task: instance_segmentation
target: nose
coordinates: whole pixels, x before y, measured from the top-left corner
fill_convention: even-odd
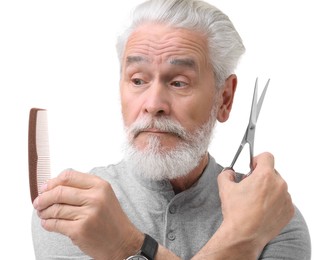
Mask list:
[[[159,82],[153,82],[151,85],[144,94],[145,94],[145,100],[144,105],[143,112],[151,115],[152,116],[169,115],[170,111],[170,107],[169,92],[168,88],[163,84]]]

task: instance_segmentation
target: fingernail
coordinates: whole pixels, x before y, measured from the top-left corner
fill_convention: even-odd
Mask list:
[[[237,178],[235,171],[234,173],[234,171],[230,171],[232,172],[229,172],[231,177],[232,177],[235,182]]]
[[[46,223],[46,220],[45,219],[41,219],[41,223],[42,227],[45,227]]]
[[[39,198],[38,196],[33,202],[33,206],[36,210],[38,208]]]

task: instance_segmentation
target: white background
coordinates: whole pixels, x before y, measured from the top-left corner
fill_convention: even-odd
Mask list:
[[[1,0],[0,5],[0,128],[1,204],[0,225],[2,244],[0,254],[10,259],[34,259],[30,227],[32,207],[29,196],[27,153],[27,131],[29,108],[34,107],[48,108],[50,149],[52,157],[52,174],[56,175],[63,169],[71,167],[81,171],[88,171],[93,167],[117,162],[121,157],[121,146],[123,139],[118,90],[119,69],[115,51],[115,39],[131,7],[140,1],[125,0],[115,1],[115,8],[112,1],[76,1],[66,0],[49,1]],[[247,123],[254,82],[258,75],[260,91],[267,79],[271,81],[258,123],[256,136],[255,153],[269,151],[275,154],[277,169],[287,181],[295,204],[299,207],[307,221],[312,239],[313,259],[322,259],[325,254],[326,230],[326,166],[326,103],[326,11],[322,0],[270,0],[262,1],[210,0],[229,15],[244,40],[247,51],[238,68],[239,84],[231,118],[227,123],[218,126],[210,151],[222,165],[228,165],[235,153]]]

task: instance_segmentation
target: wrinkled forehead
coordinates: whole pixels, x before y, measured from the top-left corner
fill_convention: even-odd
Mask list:
[[[123,65],[127,66],[134,63],[160,63],[164,62],[173,65],[184,66],[195,70],[202,66],[206,66],[209,64],[207,42],[205,37],[201,33],[180,28],[176,28],[159,24],[145,24],[140,26],[132,32],[126,44],[123,59]]]
[[[193,58],[190,56],[173,56],[171,57],[167,57],[167,59],[162,60],[162,62],[169,66],[176,68],[181,68],[189,70],[195,72],[199,72],[200,68],[197,60]],[[156,63],[160,65],[160,62],[158,62],[154,61],[159,59],[154,59],[150,58],[147,56],[140,55],[134,54],[136,55],[131,55],[126,57],[125,66],[126,68],[134,66],[140,66],[144,65],[146,66],[150,66]]]

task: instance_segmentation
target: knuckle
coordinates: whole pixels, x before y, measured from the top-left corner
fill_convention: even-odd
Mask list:
[[[55,196],[55,202],[60,203],[62,200],[64,191],[64,187],[62,186],[57,186],[55,189],[55,193],[54,198]]]
[[[268,163],[268,161],[270,165],[274,165],[275,163],[275,158],[273,154],[269,152],[265,152],[261,153],[257,158],[257,161],[260,161],[261,166],[263,162]]]
[[[102,206],[107,204],[108,199],[110,199],[113,193],[113,191],[111,185],[107,181],[100,179],[99,179],[96,185],[96,190],[95,188],[94,192],[88,194],[88,195],[89,200],[95,203],[93,204],[98,206],[94,208],[99,210],[103,207]]]
[[[104,189],[109,190],[111,191],[112,189],[112,187],[110,183],[106,181],[102,180],[103,186]]]
[[[273,170],[272,168],[267,165],[265,165],[260,168],[260,172],[259,177],[263,183],[268,182],[265,184],[267,184],[271,183],[271,179],[273,176],[272,172]]]
[[[65,170],[67,171],[63,171],[59,176],[60,180],[65,184],[70,183],[72,178],[73,178],[74,172],[73,170]]]
[[[275,159],[273,154],[269,152],[265,152],[261,154],[263,155],[261,156],[264,156],[267,160],[271,160],[274,161],[274,159]]]
[[[286,197],[288,201],[290,197],[290,194],[288,192],[288,185],[286,181],[280,177],[278,176],[276,176],[276,186],[278,189],[280,193],[281,194]]]
[[[96,187],[97,187],[99,192],[102,193],[108,192],[112,191],[112,187],[110,183],[100,178],[97,178],[97,180]]]
[[[287,192],[288,190],[288,185],[286,181],[284,180],[282,180],[281,186],[283,190]]]
[[[62,206],[63,205],[58,204],[54,204],[53,207],[53,217],[55,218],[59,218],[61,216]]]
[[[55,219],[54,218],[53,223],[54,230],[59,230],[59,220],[57,219]]]

